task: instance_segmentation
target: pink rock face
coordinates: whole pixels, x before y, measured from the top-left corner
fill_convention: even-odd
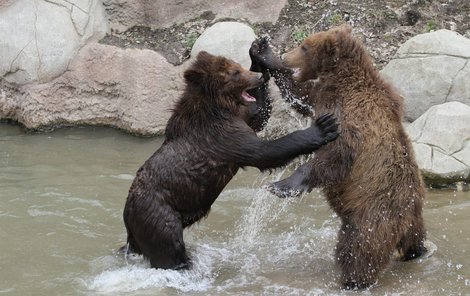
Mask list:
[[[162,134],[171,109],[182,88],[182,80],[179,74],[179,68],[173,66],[157,53],[149,50],[125,49],[94,43],[84,47],[70,65],[69,70],[59,77],[47,83],[32,85],[25,85],[21,90],[23,94],[17,94],[13,97],[0,99],[0,116],[11,118],[20,122],[30,129],[63,124],[78,124],[109,125],[142,135]]]
[[[10,5],[17,0],[0,0],[0,9],[6,8],[6,7]]]
[[[254,1],[250,0],[230,1],[213,1],[187,0],[183,1],[165,0],[156,1],[150,0],[104,0],[103,3],[108,14],[113,27],[117,29],[123,30],[133,25],[146,25],[158,27],[168,27],[175,23],[175,19],[180,23],[187,21],[200,15],[206,11],[212,11],[219,18],[229,17],[232,18],[246,18],[252,22],[276,22],[281,10],[286,4],[287,0],[276,1],[266,0]]]

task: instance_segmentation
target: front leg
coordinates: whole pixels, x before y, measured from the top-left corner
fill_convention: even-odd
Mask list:
[[[336,141],[330,143],[318,150],[315,154],[314,159],[299,167],[290,177],[274,183],[267,187],[276,196],[283,198],[288,197],[296,197],[305,192],[310,192],[313,188],[328,186],[342,182],[346,178],[349,173],[355,158],[358,147],[357,145],[358,141],[351,139],[351,135],[348,131],[342,130],[340,135]]]
[[[299,155],[309,154],[326,144],[334,140],[338,137],[338,127],[335,116],[331,114],[327,114],[319,117],[309,128],[302,130],[298,130],[277,139],[268,141],[258,138],[254,132],[241,120],[236,122],[232,125],[227,127],[227,133],[221,137],[217,144],[212,149],[220,155],[224,155],[224,160],[236,164],[240,167],[250,166],[259,168],[261,170],[266,170],[284,166]]]
[[[309,97],[310,91],[312,87],[312,82],[305,82],[301,83],[296,81],[292,78],[292,71],[290,68],[284,67],[280,58],[275,55],[269,43],[267,38],[256,39],[250,50],[250,54],[252,60],[256,60],[258,67],[263,70],[260,72],[268,71],[274,77],[276,85],[277,85],[283,97],[296,111],[305,116],[309,116],[313,115],[313,111]]]
[[[284,179],[267,186],[266,188],[272,193],[277,196],[281,198],[287,198],[296,197],[300,196],[303,192],[310,192],[313,188],[309,182],[310,178],[309,176],[312,171],[312,163],[308,162],[308,163],[302,165],[296,169],[294,173],[290,176]]]
[[[269,94],[269,90],[268,90],[270,75],[267,68],[258,53],[261,45],[264,42],[263,39],[256,39],[252,44],[249,51],[252,64],[251,63],[250,71],[263,73],[264,83],[258,87],[247,91],[250,95],[256,98],[256,103],[248,106],[248,118],[246,121],[249,126],[256,132],[261,131],[266,125],[272,113],[272,100]]]

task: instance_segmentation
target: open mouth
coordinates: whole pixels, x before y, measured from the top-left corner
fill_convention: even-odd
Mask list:
[[[244,101],[248,103],[255,102],[256,102],[256,98],[252,96],[245,91],[243,91],[241,95],[241,96],[244,100]]]

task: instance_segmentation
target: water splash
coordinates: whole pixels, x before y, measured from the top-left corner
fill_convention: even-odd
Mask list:
[[[123,262],[123,258],[119,258],[112,256],[107,256],[99,259],[91,264],[106,269],[84,282],[86,289],[102,293],[131,292],[149,289],[153,291],[157,288],[163,291],[169,289],[176,289],[183,292],[198,291],[206,291],[211,288],[215,279],[213,262],[227,256],[226,252],[207,245],[200,245],[191,253],[193,262],[192,269],[183,271],[156,269],[150,268],[149,262],[140,256],[130,256],[127,261]]]

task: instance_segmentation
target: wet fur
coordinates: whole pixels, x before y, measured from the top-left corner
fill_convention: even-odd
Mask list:
[[[341,27],[309,36],[301,46],[286,54],[282,65],[289,67],[302,67],[301,75],[295,83],[304,86],[311,83],[308,95],[301,99],[316,109],[315,113],[333,112],[340,120],[341,134],[339,138],[316,151],[314,159],[297,170],[289,177],[274,184],[273,191],[282,197],[308,191],[321,186],[332,209],[338,214],[342,223],[336,248],[336,259],[342,270],[342,284],[345,289],[365,288],[376,282],[379,274],[389,265],[393,251],[397,248],[405,260],[417,258],[425,252],[424,242],[426,235],[422,214],[425,191],[415,159],[412,147],[401,122],[403,115],[403,99],[380,77],[363,45],[351,36],[351,28]],[[279,85],[285,85],[292,79],[290,74],[277,75]],[[286,73],[285,69],[271,67],[272,72]],[[304,89],[292,88],[291,93],[305,93]],[[314,84],[308,79],[318,79]]]
[[[155,268],[187,268],[189,263],[183,239],[183,229],[198,221],[209,213],[211,206],[225,186],[237,172],[240,167],[251,166],[265,170],[285,165],[298,155],[309,153],[337,137],[337,126],[332,116],[324,116],[311,127],[272,141],[265,141],[257,137],[253,129],[260,129],[270,115],[269,100],[266,96],[266,81],[261,74],[245,70],[231,60],[201,52],[194,63],[184,74],[186,88],[181,98],[177,101],[172,115],[167,124],[164,143],[139,169],[129,191],[123,215],[130,250],[143,255],[150,260],[151,266]],[[256,103],[246,104],[240,96],[241,92],[248,88],[252,88],[251,93],[259,96]]]

